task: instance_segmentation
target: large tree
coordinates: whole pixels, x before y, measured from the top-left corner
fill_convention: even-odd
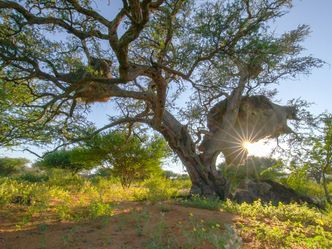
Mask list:
[[[20,111],[11,118],[28,123],[25,131],[32,130],[49,131],[48,136],[56,135],[58,143],[82,140],[81,132],[85,127],[84,113],[89,106],[98,101],[108,101],[119,110],[104,113],[111,116],[110,123],[96,132],[126,124],[131,127],[136,123],[144,124],[161,133],[185,166],[193,183],[192,193],[218,196],[225,199],[227,180],[216,169],[216,158],[222,152],[228,164],[240,164],[247,152],[241,147],[243,140],[255,141],[265,137],[274,137],[290,132],[286,119],[295,119],[295,108],[277,105],[269,100],[273,94],[270,86],[288,77],[294,77],[301,73],[308,74],[312,68],[322,65],[320,60],[302,54],[300,43],[309,31],[307,26],[302,25],[289,32],[279,35],[269,28],[277,18],[283,16],[291,6],[291,0],[213,0],[209,1],[179,0],[123,0],[117,13],[105,15],[101,13],[110,13],[118,7],[114,1],[110,1],[108,6],[102,6],[103,11],[99,11],[94,1],[84,0],[7,1],[0,0],[0,45],[1,81],[11,85],[25,85],[33,99],[15,106]]]

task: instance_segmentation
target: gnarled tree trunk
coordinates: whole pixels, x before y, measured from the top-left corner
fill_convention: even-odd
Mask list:
[[[204,140],[197,149],[186,126],[182,125],[173,115],[166,110],[165,111],[160,125],[151,124],[151,126],[162,134],[168,142],[173,151],[178,155],[187,170],[192,182],[191,194],[197,194],[210,197],[215,196],[224,199],[229,195],[227,179],[216,169],[216,158],[222,151],[227,163],[237,165],[242,163],[246,159],[247,151],[243,148],[242,143],[246,140],[253,142],[266,137],[271,137],[288,132],[287,119],[294,118],[293,111],[289,106],[280,106],[272,103],[267,98],[262,96],[242,97],[234,98],[234,94],[231,99],[227,99],[217,104],[211,109],[210,122],[208,121],[209,134],[205,135]],[[249,135],[254,133],[254,137]],[[244,126],[245,130],[241,130]]]
[[[218,197],[222,199],[226,197],[227,184],[226,180],[216,169],[216,165],[215,158],[210,158],[204,157],[204,154],[200,154],[196,151],[196,147],[186,127],[174,118],[169,112],[165,111],[162,123],[160,127],[153,127],[156,129],[165,137],[173,151],[177,154],[186,168],[192,182],[191,194],[196,194],[209,197]]]

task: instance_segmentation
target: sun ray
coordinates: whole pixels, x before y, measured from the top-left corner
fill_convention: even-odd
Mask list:
[[[223,134],[228,137],[228,141],[225,141],[225,136],[217,137],[219,136],[214,137],[214,140],[222,142],[226,142],[226,147],[229,151],[228,150],[228,155],[232,156],[233,163],[241,159],[241,164],[246,161],[246,157],[258,154],[263,150],[262,144],[258,143],[259,141],[268,138],[264,136],[264,131],[266,127],[267,123],[259,124],[258,120],[254,120],[250,121],[248,114],[246,117],[246,122],[237,122],[237,128],[233,125],[229,125],[230,130],[224,130],[222,126],[218,124],[218,127],[222,129]],[[224,120],[229,124],[230,124],[230,120]]]

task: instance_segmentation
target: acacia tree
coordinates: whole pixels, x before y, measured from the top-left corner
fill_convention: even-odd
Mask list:
[[[295,108],[273,104],[270,100],[273,94],[268,86],[288,77],[294,77],[301,73],[309,73],[312,68],[321,66],[322,62],[309,56],[301,56],[302,50],[300,43],[309,31],[307,26],[299,26],[294,30],[278,36],[269,29],[269,24],[286,13],[291,6],[291,0],[241,0],[227,1],[215,0],[207,1],[181,0],[123,0],[119,10],[115,15],[104,15],[94,6],[94,1],[84,0],[9,1],[0,0],[1,30],[0,56],[2,81],[14,85],[25,85],[33,98],[30,102],[15,106],[21,113],[13,117],[29,124],[26,130],[49,131],[49,137],[56,134],[59,143],[82,140],[81,133],[86,124],[83,111],[97,101],[108,101],[119,110],[107,114],[112,116],[110,123],[95,132],[100,132],[120,125],[142,123],[161,133],[186,167],[193,184],[192,193],[218,196],[225,199],[227,181],[216,169],[216,158],[222,151],[228,164],[239,164],[246,155],[241,146],[242,140],[255,141],[264,137],[274,137],[290,132],[286,119],[295,118]],[[109,5],[102,9],[116,10],[112,0]],[[186,96],[189,100],[185,105],[182,101]]]

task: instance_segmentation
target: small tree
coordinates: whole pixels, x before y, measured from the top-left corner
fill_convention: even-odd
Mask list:
[[[70,150],[61,150],[52,152],[45,155],[42,160],[38,161],[35,166],[45,169],[62,169],[70,171],[74,174],[76,174],[80,171],[85,170],[89,170],[97,166],[96,162],[87,157],[87,152],[85,149],[77,147]]]
[[[129,187],[134,181],[143,180],[153,175],[158,175],[162,173],[161,166],[162,159],[166,156],[168,150],[165,141],[159,137],[155,137],[149,141],[146,137],[142,140],[135,136],[129,136],[123,132],[110,132],[96,137],[87,143],[87,147],[90,149],[91,160],[97,160],[109,169],[110,173],[114,176],[119,178],[123,187]]]
[[[332,203],[330,194],[327,186],[327,182],[326,175],[332,171],[332,116],[331,114],[325,115],[322,119],[324,126],[320,135],[312,136],[309,139],[309,144],[312,144],[312,149],[308,151],[309,155],[310,165],[313,165],[315,172],[319,172],[321,176],[321,181],[325,194],[327,202]]]
[[[21,172],[23,172],[29,160],[28,160],[24,158],[15,158],[3,157],[5,158],[0,158],[0,176],[8,176],[20,173]]]

